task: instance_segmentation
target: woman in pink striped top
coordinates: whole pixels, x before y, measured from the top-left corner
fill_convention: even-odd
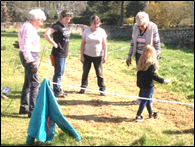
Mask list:
[[[28,112],[28,117],[31,117],[31,115],[35,105],[35,101],[38,93],[39,83],[39,78],[37,70],[37,64],[39,57],[40,46],[39,44],[40,40],[40,36],[38,35],[37,31],[42,24],[45,19],[46,21],[46,17],[43,11],[39,9],[34,9],[29,12],[27,19],[29,19],[23,24],[19,30],[18,34],[19,50],[19,54],[21,62],[25,70],[25,76],[21,97],[21,102],[20,107],[19,114],[27,114]]]
[[[136,65],[143,51],[143,49],[146,45],[150,45],[154,46],[155,49],[157,54],[157,58],[158,58],[161,51],[161,47],[159,34],[157,25],[149,20],[149,15],[145,12],[141,11],[143,12],[138,12],[135,18],[136,18],[136,22],[133,27],[132,37],[129,51],[128,56],[128,57],[126,60],[127,65],[131,64],[131,58],[135,56],[136,61]],[[138,100],[133,101],[133,103],[140,103],[140,99],[136,99]]]

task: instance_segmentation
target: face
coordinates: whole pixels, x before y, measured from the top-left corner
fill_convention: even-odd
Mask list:
[[[35,20],[34,22],[34,26],[36,29],[40,29],[38,28],[43,25],[43,23],[44,19],[40,19],[42,20]]]
[[[142,31],[144,31],[146,29],[147,25],[148,24],[144,23],[140,25],[138,25],[138,28]]]
[[[91,28],[97,29],[100,25],[100,23],[98,22],[94,22],[96,21],[92,22],[91,26],[93,27]]]
[[[69,16],[62,18],[61,21],[64,25],[70,24],[69,23],[71,19],[71,18],[72,17]]]

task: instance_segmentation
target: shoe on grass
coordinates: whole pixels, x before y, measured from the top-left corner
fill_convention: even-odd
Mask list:
[[[63,90],[59,89],[61,90],[56,92],[53,94],[57,97],[66,97],[67,96],[67,92],[66,94]]]
[[[101,91],[103,92],[100,92],[100,96],[106,96],[106,95],[105,91]]]
[[[159,115],[160,117],[160,113],[156,112],[152,113],[154,114],[149,114],[149,118],[153,118],[156,119]]]
[[[77,93],[82,94],[86,93],[85,92],[85,91],[86,90],[82,89]]]
[[[143,117],[141,116],[136,116],[135,121],[139,122],[140,121],[144,121]]]

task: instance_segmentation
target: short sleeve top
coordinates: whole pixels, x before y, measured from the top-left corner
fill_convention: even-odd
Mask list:
[[[54,41],[58,44],[58,48],[54,48],[53,46],[52,53],[54,56],[63,57],[67,57],[68,55],[69,46],[70,32],[67,25],[66,26],[62,25],[59,21],[55,23],[50,27],[52,28],[56,31],[53,33],[53,37]]]
[[[94,32],[91,31],[89,26],[89,28],[85,29],[85,30],[82,35],[82,37],[84,37],[86,41],[86,43],[84,47],[84,54],[85,54],[92,57],[98,57],[103,55],[103,48],[102,46],[103,38],[106,38],[107,36],[107,35],[104,29],[100,28],[98,28],[98,31]]]

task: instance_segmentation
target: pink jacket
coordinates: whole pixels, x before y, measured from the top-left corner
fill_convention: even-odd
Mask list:
[[[33,26],[29,21],[26,21],[21,27],[18,33],[19,48],[21,52],[23,52],[24,57],[27,63],[34,62],[34,60],[31,54],[31,52],[38,52],[40,51],[40,47],[39,43],[40,41],[40,37],[37,32],[36,28],[34,27]]]

